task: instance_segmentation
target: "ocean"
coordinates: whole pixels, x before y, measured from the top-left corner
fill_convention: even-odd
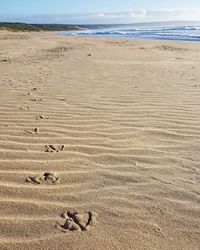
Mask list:
[[[200,42],[200,22],[170,22],[166,23],[149,23],[139,24],[117,25],[91,25],[81,26],[85,29],[78,31],[64,32],[65,35],[76,36],[99,37],[106,38],[118,38],[137,39],[160,40],[167,40],[184,41],[188,41],[198,43]]]

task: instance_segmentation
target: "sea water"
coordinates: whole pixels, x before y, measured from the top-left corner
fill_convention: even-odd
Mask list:
[[[67,32],[63,33],[66,35],[79,36],[100,37],[109,38],[109,37],[116,38],[132,38],[156,40],[172,40],[185,41],[200,42],[200,22],[187,23],[179,22],[171,22],[167,23],[149,23],[139,24],[117,25],[101,25],[81,26],[85,29],[79,31]]]

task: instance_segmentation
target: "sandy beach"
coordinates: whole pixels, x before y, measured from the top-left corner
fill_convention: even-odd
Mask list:
[[[84,250],[142,250],[165,249],[196,250],[200,248],[200,45],[196,44],[159,41],[147,41],[137,40],[69,37],[59,36],[53,33],[18,33],[0,32],[0,249],[7,250],[13,249]]]

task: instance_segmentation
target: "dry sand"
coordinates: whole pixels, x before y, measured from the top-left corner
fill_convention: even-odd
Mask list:
[[[108,250],[145,249],[200,249],[200,62],[200,46],[195,44],[148,41],[59,37],[52,33],[12,33],[0,32],[0,249],[66,249]]]

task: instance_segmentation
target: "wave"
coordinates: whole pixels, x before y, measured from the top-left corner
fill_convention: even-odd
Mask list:
[[[151,39],[172,40],[189,41],[200,42],[200,25],[192,26],[155,26],[149,25],[145,24],[147,25],[129,26],[131,25],[125,26],[119,26],[117,27],[115,26],[107,28],[88,29],[75,32],[69,32],[65,33],[66,35],[81,36],[92,36],[99,37],[130,38],[136,38]]]

